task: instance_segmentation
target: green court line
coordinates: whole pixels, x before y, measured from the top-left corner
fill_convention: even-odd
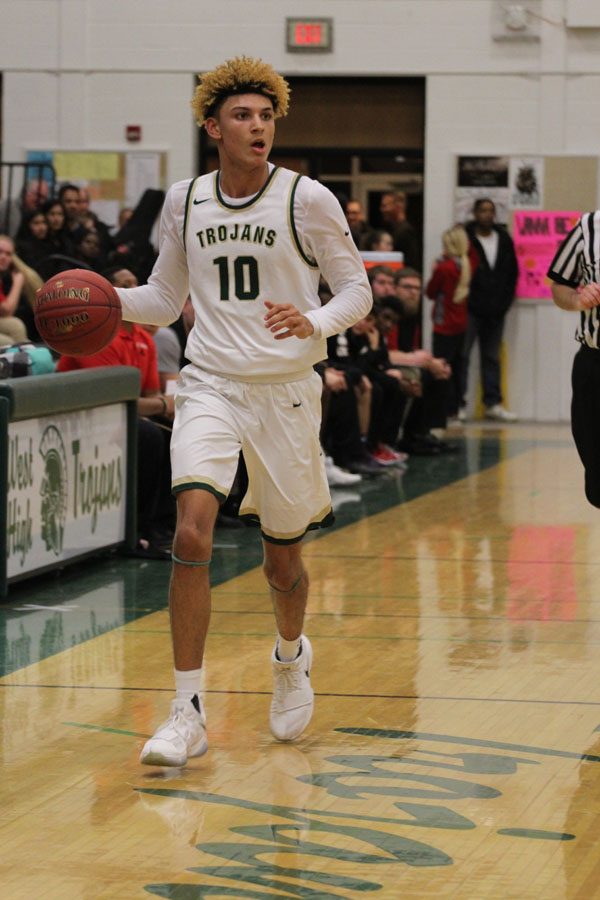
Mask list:
[[[92,724],[72,722],[63,722],[60,724],[67,726],[96,731],[114,734],[118,734],[132,737],[149,738],[149,734],[138,733],[126,730],[107,727]]]
[[[524,837],[530,839],[534,839],[560,841],[569,841],[575,839],[575,835],[567,833],[556,833],[537,829],[517,828],[503,828],[497,830],[496,834],[517,837]]]

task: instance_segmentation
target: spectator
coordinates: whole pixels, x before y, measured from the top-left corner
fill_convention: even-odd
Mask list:
[[[394,292],[402,307],[402,314],[397,335],[397,343],[393,346],[388,342],[389,349],[397,349],[407,352],[422,348],[422,279],[419,271],[409,267],[403,267],[394,274]]]
[[[466,232],[462,226],[458,225],[446,230],[442,236],[443,255],[436,262],[426,289],[427,296],[434,301],[432,310],[433,328],[433,342],[432,347],[434,356],[445,359],[452,370],[447,397],[447,415],[450,420],[456,419],[461,404],[463,379],[462,368],[463,347],[467,324],[467,299],[471,277],[472,268],[469,256],[469,240]]]
[[[441,440],[432,431],[445,429],[447,422],[447,405],[448,381],[451,376],[451,370],[446,360],[435,356],[421,347],[421,276],[416,270],[402,268],[396,277],[396,296],[382,299],[379,325],[385,336],[391,364],[400,368],[405,378],[405,388],[411,388],[412,396],[403,420],[403,433],[399,448],[413,455],[434,455],[458,450],[456,445]]]
[[[365,244],[365,249],[369,251],[382,252],[394,252],[394,242],[392,236],[388,231],[382,230],[375,230]]]
[[[99,218],[99,216],[90,208],[90,195],[88,189],[84,187],[79,187],[79,219],[82,226],[88,230],[96,231],[99,236],[103,257],[108,258],[110,252],[113,248],[113,244],[109,226]]]
[[[43,208],[48,224],[48,239],[52,247],[51,252],[68,255],[72,254],[74,250],[73,244],[66,226],[66,217],[64,208],[61,202],[57,199],[48,201]]]
[[[135,273],[140,284],[145,284],[152,270],[157,254],[150,240],[151,233],[158,215],[162,207],[165,195],[163,191],[147,189],[144,193],[132,214],[127,221],[111,238],[114,248],[110,256],[111,264],[128,268]]]
[[[323,378],[323,412],[322,443],[327,453],[326,466],[330,486],[351,484],[338,469],[361,475],[377,475],[383,472],[382,465],[374,457],[371,451],[373,445],[371,425],[372,421],[378,421],[382,392],[378,386],[374,386],[358,365],[350,357],[347,333],[327,338],[328,361],[318,368]]]
[[[132,217],[134,210],[130,207],[124,207],[119,211],[117,225],[118,229],[122,229]]]
[[[467,224],[466,229],[477,256],[477,267],[471,280],[468,301],[468,325],[464,344],[462,401],[459,415],[462,420],[466,419],[466,401],[469,359],[475,339],[479,342],[482,387],[486,418],[504,422],[516,422],[517,416],[503,406],[501,386],[500,352],[506,314],[513,303],[518,275],[518,266],[513,242],[506,230],[495,224],[496,206],[490,198],[478,198],[473,207],[474,221]]]
[[[72,236],[74,243],[78,242],[82,230],[81,227],[80,216],[81,202],[79,189],[76,185],[68,183],[61,186],[58,194],[58,198],[62,205],[65,212],[65,227],[68,233]]]
[[[39,210],[34,210],[25,213],[16,234],[15,243],[16,251],[25,264],[37,271],[41,261],[53,252],[53,245],[48,236],[49,228],[45,213]]]
[[[25,276],[17,270],[14,260],[14,241],[8,236],[0,234],[0,346],[7,346],[28,340],[27,330],[21,318],[16,316],[25,282]]]
[[[369,441],[373,449],[373,458],[381,465],[403,466],[406,457],[395,449],[406,404],[406,395],[409,390],[399,369],[393,366],[390,360],[383,333],[379,326],[379,316],[383,308],[381,304],[346,332],[350,357],[368,379],[371,384],[379,389],[381,400],[380,407],[376,415],[372,415]]]
[[[28,181],[23,189],[21,197],[21,208],[23,214],[35,211],[39,211],[47,200],[50,192],[49,182],[42,178],[35,178]]]
[[[106,267],[107,262],[106,258],[103,254],[99,235],[94,231],[84,230],[75,246],[74,258],[96,272],[102,272]]]
[[[97,367],[127,365],[140,369],[141,387],[138,408],[138,545],[134,555],[145,558],[170,559],[170,553],[166,548],[172,538],[174,519],[174,504],[170,491],[171,476],[169,454],[170,427],[174,414],[174,397],[160,393],[156,351],[152,337],[139,325],[124,321],[113,341],[103,350],[94,355],[73,357],[61,356],[57,365],[57,371],[70,371]],[[112,270],[102,273],[117,287],[133,287],[138,284],[134,274],[126,270]]]
[[[370,268],[367,273],[372,293],[374,305],[377,306],[383,299],[394,295],[394,271],[388,266],[378,265]]]
[[[366,221],[362,204],[357,200],[351,199],[347,201],[345,208],[345,213],[351,235],[356,246],[362,250],[367,249],[367,244],[372,236],[373,230]]]
[[[391,233],[395,250],[403,253],[405,266],[418,267],[420,262],[419,242],[414,228],[408,220],[406,214],[407,201],[406,194],[402,191],[385,191],[380,198],[380,211],[383,227]]]

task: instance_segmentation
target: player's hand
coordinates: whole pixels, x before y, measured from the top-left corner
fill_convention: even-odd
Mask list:
[[[314,332],[314,328],[310,320],[300,313],[293,304],[276,304],[269,301],[265,301],[267,312],[264,318],[266,327],[274,334],[275,340],[280,340],[294,336],[300,339],[309,338]]]
[[[579,308],[582,310],[590,309],[600,305],[600,284],[596,283],[592,283],[581,287],[577,292],[579,304]]]

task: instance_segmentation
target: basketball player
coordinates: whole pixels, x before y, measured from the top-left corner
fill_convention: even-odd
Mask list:
[[[552,293],[555,304],[562,309],[581,313],[575,336],[581,346],[574,358],[572,372],[571,426],[575,443],[585,471],[585,491],[588,502],[600,508],[600,347],[599,343],[600,321],[600,211],[583,215],[559,247],[547,274],[552,281]]]
[[[321,380],[311,367],[326,356],[326,338],[347,328],[367,314],[372,302],[366,273],[337,199],[319,183],[268,163],[277,117],[287,115],[289,92],[287,82],[262,60],[240,57],[228,61],[201,77],[192,104],[198,123],[217,144],[220,170],[170,187],[161,218],[160,255],[147,285],[119,292],[125,319],[162,325],[176,320],[190,291],[196,319],[187,341],[186,356],[191,362],[179,376],[171,451],[173,484],[178,510],[169,601],[174,655],[176,695],[169,716],[142,749],[141,763],[177,767],[207,751],[206,720],[201,697],[201,667],[210,614],[209,568],[215,518],[233,483],[239,452],[243,450],[249,476],[249,488],[239,514],[260,524],[264,550],[264,572],[270,589],[278,633],[272,656],[274,690],[270,713],[271,732],[278,740],[294,740],[312,719],[313,693],[310,682],[312,649],[302,630],[309,582],[301,558],[301,541],[307,530],[329,524],[333,517],[319,438]],[[320,271],[334,292],[327,306],[320,307],[317,291]]]

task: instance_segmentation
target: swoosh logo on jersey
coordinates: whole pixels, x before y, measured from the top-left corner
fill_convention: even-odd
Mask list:
[[[300,402],[296,403],[293,403],[293,408],[297,408],[301,406],[303,404]]]
[[[197,205],[208,201],[211,198],[204,198],[206,199],[198,200],[194,199],[193,202],[194,205]]]

